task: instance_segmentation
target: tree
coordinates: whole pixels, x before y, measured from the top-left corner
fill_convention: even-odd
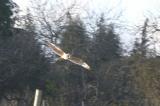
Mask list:
[[[158,80],[159,72],[158,73],[159,62],[159,57],[155,58],[155,54],[150,56],[150,54],[149,56],[150,51],[149,47],[153,45],[151,45],[151,40],[152,40],[150,36],[150,30],[148,30],[152,28],[152,26],[150,27],[149,23],[148,25],[149,19],[146,19],[144,22],[144,23],[141,30],[140,30],[141,32],[140,39],[136,39],[134,47],[133,54],[130,58],[131,60],[132,58],[132,67],[131,69],[134,74],[134,78],[137,91],[138,91],[142,92],[138,95],[143,95],[143,98],[146,100],[143,100],[143,102],[149,105],[153,105],[157,106],[159,105],[159,101],[158,100],[160,96],[158,93],[159,92],[157,88],[160,86],[157,82],[158,82],[159,78]],[[153,32],[152,35],[153,37]]]
[[[0,91],[1,97],[9,97],[13,94],[14,97],[11,100],[15,98],[16,96],[16,100],[23,100],[24,98],[23,94],[27,87],[28,89],[28,86],[30,90],[32,90],[36,88],[41,88],[41,89],[45,88],[45,80],[47,80],[47,79],[46,75],[49,69],[49,63],[44,56],[43,56],[39,46],[35,40],[33,36],[33,33],[29,33],[24,30],[20,29],[14,29],[13,33],[14,35],[15,36],[11,37],[4,41],[2,40],[0,41],[1,45],[0,60],[0,68],[1,66],[0,75]],[[30,100],[28,97],[27,100],[29,99]]]
[[[0,36],[6,37],[4,36],[10,36],[11,34],[11,29],[13,26],[13,21],[11,17],[12,17],[13,13],[12,9],[17,5],[11,0],[1,0],[0,3]]]
[[[96,25],[97,25],[97,29],[95,30],[92,42],[93,42],[92,45],[91,51],[93,52],[89,53],[92,55],[92,64],[93,68],[95,71],[95,80],[94,89],[96,89],[96,94],[95,96],[96,100],[96,104],[98,105],[102,105],[102,104],[106,105],[107,102],[109,102],[107,97],[108,97],[111,92],[111,90],[103,90],[106,89],[113,89],[111,88],[116,86],[115,85],[107,86],[105,85],[110,84],[108,80],[106,82],[106,74],[108,70],[112,70],[112,72],[109,74],[113,74],[113,69],[114,70],[118,70],[116,68],[117,68],[115,64],[115,60],[119,59],[121,57],[120,50],[120,40],[118,34],[116,34],[114,29],[114,25],[110,24],[111,25],[106,25],[105,20],[105,18],[103,14],[102,14],[98,21]],[[114,79],[111,79],[109,80],[114,82]],[[112,69],[112,65],[115,67],[114,69],[113,67]],[[101,94],[102,91],[104,95],[102,95]],[[103,99],[107,100],[107,101],[103,101]],[[110,95],[110,96],[112,95],[113,97],[113,94]],[[106,96],[105,95],[108,95],[106,98]]]
[[[148,30],[147,30],[149,26],[148,25],[149,19],[147,18],[144,22],[143,27],[142,25],[142,30],[139,31],[141,31],[140,35],[141,33],[141,37],[138,39],[137,37],[134,43],[134,47],[132,52],[134,53],[132,54],[138,54],[144,57],[144,56],[148,56],[147,55],[149,43],[149,39],[150,40],[148,37]]]
[[[83,54],[83,52],[86,52],[86,47],[88,40],[89,39],[87,33],[86,35],[86,30],[84,25],[82,21],[78,15],[76,18],[72,18],[70,15],[72,14],[68,13],[67,17],[67,21],[66,26],[64,30],[64,33],[62,35],[61,45],[64,50],[68,52],[70,52],[74,54],[79,55]]]
[[[73,55],[81,58],[87,61],[87,46],[89,37],[88,36],[86,33],[86,29],[82,21],[79,16],[74,17],[73,18],[69,12],[68,11],[66,22],[65,28],[62,34],[62,37],[60,45],[64,51],[65,51],[72,54]],[[66,87],[64,88],[68,88],[69,92],[71,88],[72,92],[76,92],[79,94],[73,93],[72,98],[68,99],[69,105],[74,104],[76,105],[76,103],[79,104],[84,104],[85,96],[87,92],[86,91],[86,74],[84,73],[84,69],[83,69],[80,67],[71,63],[67,63],[65,60],[66,63],[63,64],[64,67],[61,67],[65,69],[65,82],[64,84]],[[65,68],[68,67],[66,70]],[[78,99],[73,99],[76,98]],[[68,96],[70,96],[69,94]]]
[[[101,16],[98,22],[97,23],[97,30],[95,31],[95,35],[93,43],[95,45],[92,47],[96,49],[94,51],[95,53],[94,52],[95,56],[96,61],[95,59],[97,66],[98,64],[100,65],[101,63],[109,61],[120,58],[121,54],[120,53],[120,41],[119,36],[115,33],[114,28],[114,26],[110,24],[111,25],[106,25],[105,22],[104,15],[101,15]]]

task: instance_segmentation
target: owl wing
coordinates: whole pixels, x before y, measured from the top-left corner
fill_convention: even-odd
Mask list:
[[[65,52],[54,44],[49,42],[47,42],[47,44],[51,49],[52,47],[53,52],[60,56],[61,58],[65,53]]]
[[[90,66],[85,62],[81,59],[76,57],[70,56],[70,58],[68,60],[75,64],[79,65],[89,70],[90,70]]]

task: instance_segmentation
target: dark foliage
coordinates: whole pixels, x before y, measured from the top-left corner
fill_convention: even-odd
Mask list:
[[[11,31],[14,24],[12,16],[13,16],[13,10],[12,9],[18,6],[11,0],[1,0],[0,3],[0,37],[2,37],[11,36],[11,32],[13,31]]]
[[[27,87],[28,85],[31,89],[40,88],[44,88],[45,84],[44,85],[45,80],[45,76],[47,72],[49,69],[49,64],[48,62],[41,53],[40,47],[38,45],[35,40],[33,36],[33,33],[29,33],[23,30],[19,29],[14,29],[14,36],[6,40],[2,40],[0,41],[1,45],[0,50],[0,68],[1,66],[0,75],[0,88],[1,93],[6,93],[9,91],[21,91]]]

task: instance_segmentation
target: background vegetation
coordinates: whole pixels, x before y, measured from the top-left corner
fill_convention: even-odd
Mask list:
[[[159,33],[158,24],[148,18],[147,17],[143,24],[134,29],[137,34],[132,51],[128,52],[124,48],[121,39],[121,33],[116,31],[122,28],[112,21],[106,19],[107,13],[104,13],[96,19],[96,23],[89,24],[78,14],[74,14],[75,3],[69,9],[64,9],[57,19],[57,13],[51,15],[52,12],[57,10],[53,8],[48,14],[45,10],[45,5],[41,5],[36,2],[34,3],[35,7],[30,10],[28,9],[27,14],[22,16],[18,15],[11,17],[18,12],[18,7],[12,0],[1,0],[0,3],[0,96],[0,106],[32,106],[34,93],[35,89],[38,88],[43,90],[43,100],[46,106],[160,106],[160,70],[160,58],[156,46],[159,42],[155,40],[155,33]],[[75,56],[79,57],[86,61],[91,67],[93,71],[90,72],[82,68],[67,61],[55,61],[58,57],[47,48],[44,43],[44,39],[56,44],[65,51],[70,53]],[[17,29],[15,26],[22,27]],[[15,11],[11,10],[16,7]],[[111,17],[112,20],[115,17]]]

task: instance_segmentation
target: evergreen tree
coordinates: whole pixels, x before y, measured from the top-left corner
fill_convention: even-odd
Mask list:
[[[147,18],[144,22],[143,27],[142,25],[142,30],[139,31],[141,31],[141,35],[139,36],[141,36],[138,40],[138,38],[135,39],[134,46],[132,53],[135,54],[136,54],[140,55],[144,57],[145,56],[147,56],[148,47],[149,45],[149,41],[150,39],[148,37],[148,30],[147,32],[148,24],[149,20]]]
[[[0,36],[10,36],[11,34],[11,28],[13,25],[13,21],[11,17],[13,15],[13,11],[12,10],[16,5],[13,1],[9,0],[1,0],[0,3]]]
[[[95,59],[97,65],[102,63],[105,62],[115,59],[120,58],[120,41],[119,36],[115,33],[114,28],[114,26],[112,25],[107,25],[105,24],[105,20],[103,15],[101,15],[100,19],[97,24],[97,29],[95,33],[94,42],[94,47],[93,45],[95,57],[96,61]]]
[[[147,35],[148,21],[150,20],[146,19],[143,26],[142,32],[141,45],[140,44],[141,48],[140,46],[143,57],[144,56],[146,56],[147,50],[147,44],[149,40],[148,41]]]
[[[85,51],[88,39],[88,36],[86,34],[86,30],[84,25],[79,16],[75,17],[77,18],[72,18],[69,13],[67,16],[67,23],[66,23],[67,25],[63,34],[62,35],[62,40],[61,45],[64,50],[68,52],[70,52],[77,55],[81,55],[83,51],[84,52]]]
[[[113,25],[106,25],[106,23],[105,23],[105,18],[103,14],[101,16],[98,22],[97,22],[97,30],[94,32],[94,38],[93,38],[93,46],[92,46],[93,53],[93,57],[92,58],[94,59],[92,61],[93,61],[94,70],[96,71],[96,87],[95,87],[97,90],[96,90],[96,96],[98,101],[99,100],[98,103],[96,104],[101,105],[101,101],[102,103],[108,102],[110,100],[108,99],[109,95],[108,94],[111,93],[110,96],[114,93],[111,93],[112,91],[110,90],[110,91],[108,91],[109,89],[114,89],[112,87],[115,87],[115,85],[110,83],[110,82],[106,82],[106,74],[105,73],[109,74],[109,73],[107,73],[107,70],[110,70],[112,66],[113,65],[115,64],[115,60],[120,58],[120,39],[119,39],[119,36],[115,33],[114,26]],[[114,69],[112,70],[112,73],[110,73],[111,74],[113,73],[113,70],[115,71],[116,70],[118,69],[117,66],[114,66]],[[105,92],[103,93],[104,94],[103,96],[100,94],[100,92]],[[114,80],[113,79],[110,80],[112,82],[113,81],[114,82]],[[105,102],[102,100],[105,99]],[[108,95],[108,96],[104,96],[104,95]],[[110,84],[111,86],[108,86]]]
[[[84,59],[86,62],[87,58],[87,52],[88,36],[87,36],[85,27],[82,21],[79,16],[73,18],[69,12],[67,15],[66,26],[64,31],[62,35],[61,43],[60,45],[63,50],[67,52],[73,54],[71,55]],[[86,75],[84,72],[85,68],[84,70],[82,67],[75,65],[72,63],[68,62],[68,65],[66,61],[65,62],[63,65],[65,70],[65,85],[71,85],[69,86],[64,87],[70,91],[66,91],[68,92],[71,91],[68,89],[72,89],[74,92],[78,92],[72,95],[72,98],[67,98],[67,100],[69,104],[69,106],[71,106],[71,104],[75,104],[76,105],[75,103],[83,104],[84,102],[85,95],[86,91],[85,87],[86,83]],[[68,67],[66,70],[65,67]],[[69,94],[68,96],[70,96]],[[76,98],[78,99],[75,99]]]
[[[10,91],[22,91],[27,87],[34,89],[38,87],[44,87],[44,83],[46,78],[44,78],[47,72],[46,70],[49,70],[49,63],[43,55],[41,55],[42,51],[41,51],[39,46],[36,42],[34,38],[32,33],[29,33],[23,30],[17,29],[18,33],[14,33],[15,36],[8,38],[10,40],[0,41],[3,43],[7,43],[7,45],[1,45],[2,50],[0,54],[0,68],[1,66],[0,75],[0,81],[1,79],[0,86],[0,93],[7,93]]]

